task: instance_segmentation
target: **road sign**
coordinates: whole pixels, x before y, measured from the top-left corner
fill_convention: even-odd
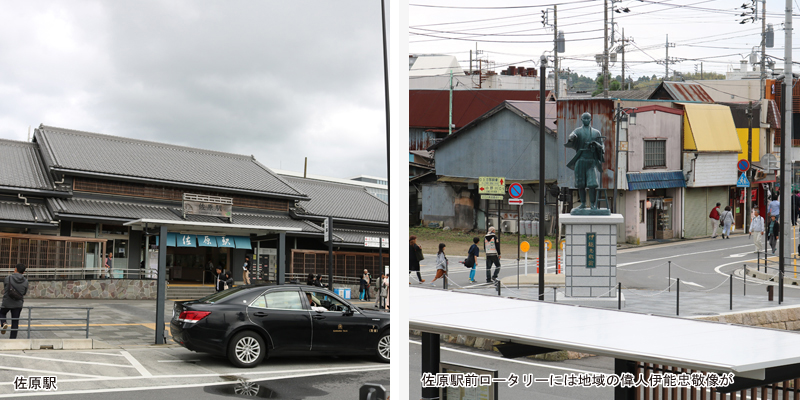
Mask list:
[[[740,159],[737,164],[737,167],[740,172],[745,172],[750,169],[750,164],[747,160],[743,159]]]
[[[331,230],[329,224],[329,222],[330,218],[326,218],[323,222],[323,228],[324,232],[323,233],[323,241],[325,242],[329,242],[332,240],[331,237]]]
[[[545,240],[544,243],[545,243],[545,247],[547,250],[551,250],[552,248],[552,242],[549,240]]]
[[[737,187],[750,187],[750,183],[746,176],[746,174],[741,174],[737,182]]]
[[[484,195],[484,194],[495,195],[501,195],[505,194],[505,179],[501,177],[479,177],[479,194]]]
[[[526,241],[523,241],[520,245],[520,251],[524,253],[528,252],[530,248],[530,244]]]
[[[523,191],[524,191],[522,185],[518,183],[514,183],[509,186],[508,192],[510,197],[514,199],[518,199],[522,197]]]
[[[374,237],[364,237],[364,246],[367,247],[380,247],[380,238]]]
[[[503,196],[501,195],[481,195],[481,200],[503,200]]]
[[[511,205],[522,205],[523,203],[523,199],[515,198],[512,198],[508,199],[508,204]]]

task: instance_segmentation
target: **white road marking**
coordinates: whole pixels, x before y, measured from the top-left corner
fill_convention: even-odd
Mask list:
[[[0,398],[11,398],[41,396],[48,394],[56,395],[73,394],[100,393],[121,392],[166,389],[176,389],[190,387],[203,387],[227,385],[235,384],[235,382],[227,381],[221,382],[210,382],[195,384],[188,384],[157,386],[143,387],[117,388],[108,388],[84,390],[78,390],[51,392],[41,392],[1,394]],[[331,369],[322,369],[317,372],[294,375],[256,378],[261,381],[297,378],[326,375],[332,373]],[[368,372],[382,370],[389,370],[389,366],[371,367],[368,369],[360,369],[338,370],[333,373]],[[190,377],[211,376],[218,377],[231,374],[219,374],[217,375],[187,375],[178,377]],[[235,375],[251,375],[257,373],[238,373]],[[175,378],[168,376],[160,376],[154,378]],[[73,380],[69,382],[78,382],[83,380]],[[133,377],[141,379],[146,377]],[[59,380],[60,383],[65,381]]]
[[[14,372],[22,371],[31,372],[31,375],[44,376],[70,375],[74,376],[95,378],[86,380],[88,381],[100,379],[106,379],[111,378],[107,376],[73,373],[58,371],[52,371],[35,369],[27,368],[22,368],[15,366],[4,366],[0,365],[0,370],[6,370]],[[13,384],[13,382],[2,382],[0,385],[9,385]]]
[[[498,356],[493,356],[471,352],[463,350],[454,349],[442,346],[441,345],[441,350],[465,354],[477,357],[492,359],[498,361],[508,362],[540,367],[545,368],[549,368],[588,374],[595,374],[599,372],[595,371],[582,370],[573,368],[561,367],[555,366],[551,364],[547,364],[510,359],[505,358]],[[421,343],[413,340],[408,341],[412,344],[421,345]]]
[[[714,252],[727,251],[733,249],[745,247],[752,247],[752,244],[746,244],[748,245],[737,246],[719,249],[702,251],[693,253],[679,254],[663,257],[645,260],[630,262],[628,263],[618,264],[617,267],[621,267],[655,261],[665,260],[694,255]]]
[[[106,356],[123,357],[122,355],[118,354],[110,353],[92,352],[81,352],[79,353],[86,354],[102,355]]]
[[[192,362],[198,362],[201,360],[197,359],[192,359],[194,360],[159,360],[156,362],[173,363]]]
[[[704,288],[705,287],[701,285],[693,282],[687,281],[681,281],[682,284]],[[670,280],[675,281],[676,281],[676,278],[669,278]]]
[[[728,258],[739,258],[747,256],[753,254],[750,252],[745,253],[732,254],[728,256],[726,257]]]
[[[128,352],[123,350],[119,352],[132,364],[142,376],[148,377],[152,376],[152,374]]]
[[[22,355],[4,354],[0,353],[0,357],[8,357],[17,358],[32,359],[48,361],[62,362],[66,363],[85,364],[103,366],[107,366],[125,368],[134,368],[127,365],[104,363],[93,362],[87,361],[77,361],[60,359],[29,356]]]

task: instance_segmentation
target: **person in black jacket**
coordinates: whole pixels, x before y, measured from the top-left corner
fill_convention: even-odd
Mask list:
[[[217,276],[215,286],[216,291],[219,292],[224,290],[233,286],[233,279],[230,273],[224,270],[222,266],[217,266],[216,269]]]
[[[416,241],[417,237],[415,235],[411,235],[409,239],[410,246],[409,261],[409,273],[417,272],[416,273],[417,278],[420,284],[426,281],[422,278],[420,272],[420,261],[423,257],[421,246],[417,245]]]
[[[11,326],[10,339],[16,339],[18,331],[19,319],[24,302],[24,299],[17,299],[11,296],[11,286],[19,295],[23,296],[27,294],[28,286],[27,278],[23,274],[27,268],[24,264],[19,263],[15,267],[14,274],[7,276],[4,280],[4,286],[2,302],[0,305],[0,327],[1,325],[0,334],[5,334],[9,327],[6,321],[6,317],[9,311],[11,312]]]
[[[767,233],[767,238],[771,248],[774,255],[776,251],[776,241],[780,234],[780,223],[776,220],[776,216],[772,214],[771,220],[768,224],[766,229]]]

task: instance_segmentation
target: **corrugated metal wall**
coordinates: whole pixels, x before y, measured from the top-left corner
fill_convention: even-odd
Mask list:
[[[717,202],[721,203],[723,208],[728,202],[728,187],[709,187],[707,188],[686,188],[686,194],[685,205],[686,209],[684,222],[685,224],[685,238],[693,238],[710,236],[713,231],[710,224],[708,216],[711,210]]]

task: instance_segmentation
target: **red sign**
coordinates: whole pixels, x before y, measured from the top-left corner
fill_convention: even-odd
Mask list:
[[[508,204],[511,205],[522,205],[523,203],[523,199],[511,198],[508,200]]]
[[[518,199],[522,197],[523,193],[523,188],[521,184],[517,183],[514,183],[509,186],[508,193],[510,197],[514,199]]]
[[[742,159],[738,161],[737,166],[738,170],[741,172],[745,172],[750,169],[750,164],[747,160],[743,159]]]

